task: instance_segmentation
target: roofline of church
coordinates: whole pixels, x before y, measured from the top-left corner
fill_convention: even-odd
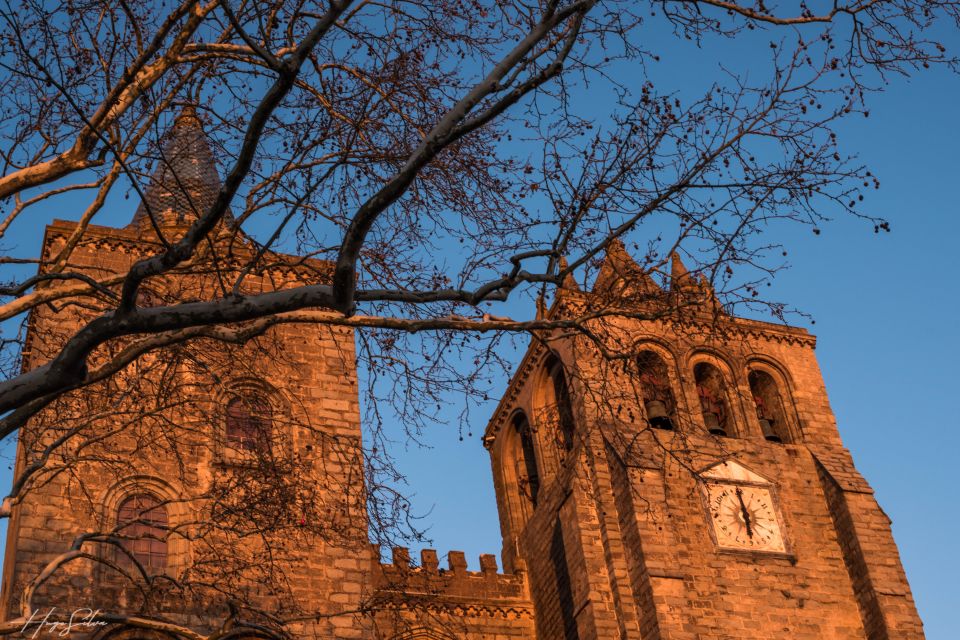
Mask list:
[[[86,224],[81,242],[90,243],[98,241],[112,241],[128,249],[139,250],[144,255],[151,255],[157,252],[151,250],[163,248],[163,244],[158,240],[145,237],[139,229],[131,226],[115,227],[93,224]],[[320,271],[333,271],[334,261],[306,257],[272,251],[268,251],[266,255],[275,260],[285,261],[289,260],[289,264],[283,265],[292,268],[303,266]],[[46,226],[43,242],[44,248],[54,237],[61,236],[69,238],[80,224],[78,221],[55,219]],[[231,248],[232,252],[238,256],[249,257],[255,253],[238,230],[238,238]]]

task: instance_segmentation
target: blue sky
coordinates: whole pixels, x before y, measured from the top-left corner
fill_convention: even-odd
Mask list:
[[[851,219],[837,218],[819,237],[800,227],[789,237],[791,269],[779,275],[770,293],[813,315],[817,325],[808,327],[819,337],[817,352],[840,430],[859,468],[874,487],[880,504],[893,520],[893,529],[929,638],[955,638],[956,575],[960,570],[955,541],[960,532],[953,465],[960,448],[960,422],[957,418],[960,350],[954,337],[959,311],[957,283],[960,223],[954,190],[960,179],[960,135],[956,134],[960,77],[936,68],[911,79],[894,78],[888,90],[871,98],[871,118],[853,118],[840,128],[846,150],[856,150],[882,181],[882,189],[868,200],[871,212],[891,220],[892,234],[873,235],[872,227]],[[418,510],[431,512],[425,521],[437,551],[464,550],[473,569],[479,553],[499,553],[501,544],[488,457],[478,440],[495,401],[484,411],[474,412],[473,437],[461,441],[457,428],[437,427],[424,435],[430,449],[412,448],[399,456]],[[697,79],[717,68],[712,55],[687,48],[663,60],[663,74]],[[17,227],[8,243],[19,246],[18,254],[31,254],[40,243],[38,228]],[[130,208],[110,219],[127,220],[135,207],[132,201],[116,200],[117,206]],[[49,217],[69,217],[70,207],[63,207]],[[0,483],[9,484],[9,471],[4,464]],[[947,48],[960,49],[956,35]]]

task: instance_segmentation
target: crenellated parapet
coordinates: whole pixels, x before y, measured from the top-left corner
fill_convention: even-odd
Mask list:
[[[421,550],[419,563],[413,562],[409,550],[403,547],[395,547],[392,551],[392,563],[379,562],[379,548],[374,548],[374,589],[378,599],[389,601],[406,608],[440,610],[456,609],[470,615],[488,615],[514,617],[528,617],[532,615],[525,575],[521,572],[509,574],[499,572],[496,557],[492,554],[480,554],[480,571],[468,571],[465,554],[461,551],[451,551],[446,554],[446,566],[442,567],[437,551],[430,549]]]

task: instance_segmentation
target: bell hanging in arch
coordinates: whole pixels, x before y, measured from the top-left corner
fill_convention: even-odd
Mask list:
[[[727,435],[726,431],[721,425],[718,414],[714,412],[704,412],[703,415],[704,421],[708,431],[711,435],[723,436]]]
[[[759,421],[764,437],[767,441],[778,443],[782,443],[782,439],[773,426],[773,420],[765,417],[759,417]]]
[[[661,400],[651,400],[644,403],[648,422],[653,427],[666,430],[672,430],[673,426],[672,422],[667,411],[666,406]]]

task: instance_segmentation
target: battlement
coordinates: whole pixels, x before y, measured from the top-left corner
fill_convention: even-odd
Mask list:
[[[418,599],[455,600],[512,602],[519,604],[528,602],[525,576],[521,573],[509,574],[499,573],[496,556],[492,554],[479,555],[480,571],[468,571],[465,554],[461,551],[449,551],[446,556],[447,568],[440,567],[440,561],[437,551],[430,549],[423,549],[420,554],[420,561],[418,565],[413,562],[408,548],[402,547],[392,548],[392,563],[379,562],[380,554],[379,546],[375,546],[373,555],[375,564],[374,571],[376,589],[385,595],[391,592]]]

